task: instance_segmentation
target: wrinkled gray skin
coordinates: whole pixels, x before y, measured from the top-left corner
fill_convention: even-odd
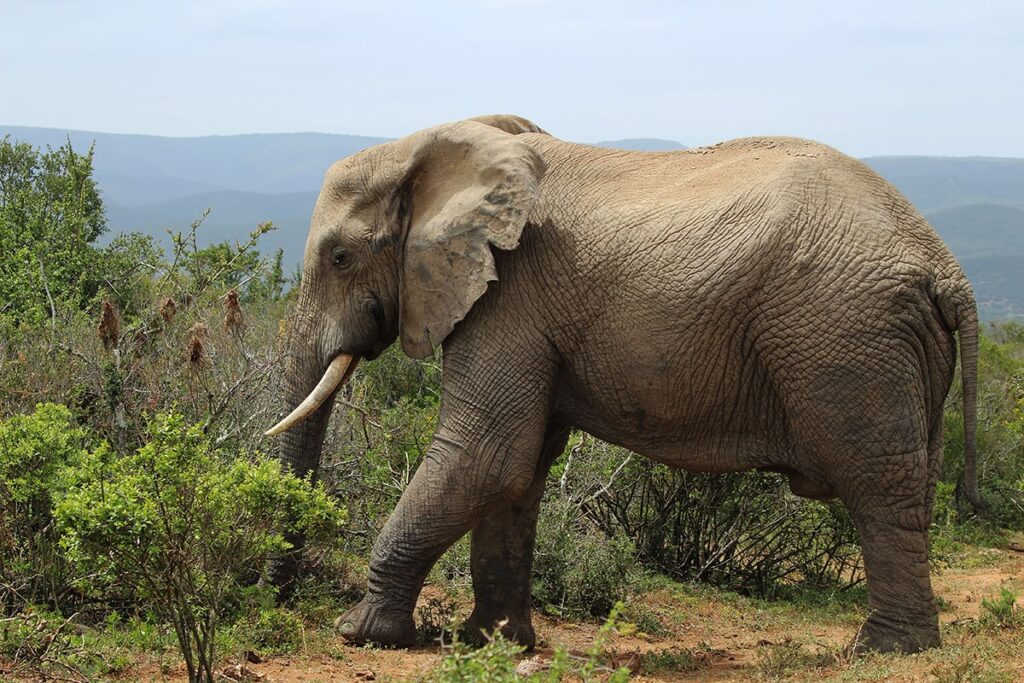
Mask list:
[[[467,630],[487,629],[507,618],[506,634],[532,647],[529,580],[537,516],[546,473],[574,427],[674,467],[711,473],[758,469],[786,473],[798,496],[842,499],[859,527],[867,571],[870,613],[854,642],[859,649],[916,651],[940,643],[929,575],[927,534],[942,448],[943,402],[953,378],[958,329],[963,351],[967,440],[973,450],[977,321],[973,295],[962,270],[929,225],[896,190],[861,163],[820,144],[789,138],[744,139],[684,152],[640,154],[562,142],[516,116],[492,116],[435,127],[355,154],[330,168],[312,218],[286,382],[288,410],[305,398],[333,356],[346,352],[371,360],[399,337],[407,354],[422,358],[443,341],[444,374],[439,425],[429,452],[377,540],[371,555],[367,596],[338,623],[348,640],[403,646],[414,642],[413,607],[428,571],[441,554],[467,531],[472,533],[471,563],[476,603]],[[282,456],[299,474],[317,470],[331,402],[282,437]],[[971,449],[966,472],[971,499],[979,504]],[[279,581],[294,568],[278,567]]]

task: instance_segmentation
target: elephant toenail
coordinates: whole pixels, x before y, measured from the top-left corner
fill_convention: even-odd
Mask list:
[[[338,626],[338,630],[341,635],[345,636],[349,636],[354,635],[356,630],[355,626],[352,622],[348,621],[344,621]]]

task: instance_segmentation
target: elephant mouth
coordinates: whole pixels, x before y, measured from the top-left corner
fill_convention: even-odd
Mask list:
[[[320,380],[310,393],[291,413],[270,429],[264,433],[268,436],[273,436],[287,431],[303,421],[319,409],[321,405],[331,397],[351,376],[360,361],[360,355],[338,354],[331,361]]]

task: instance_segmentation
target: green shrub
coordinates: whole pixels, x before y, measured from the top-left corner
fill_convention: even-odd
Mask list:
[[[52,524],[52,504],[66,484],[65,469],[77,466],[85,456],[86,433],[76,425],[71,413],[65,406],[41,403],[32,414],[15,416],[0,422],[0,613],[8,613],[29,603],[45,603],[55,608],[60,604],[68,588],[67,566],[59,550],[57,534]]]
[[[813,652],[806,649],[799,643],[786,638],[782,643],[770,644],[759,652],[756,667],[759,681],[776,681],[785,680],[797,674],[800,680],[810,679],[812,671],[820,671],[838,666],[842,656],[836,652],[821,648]]]
[[[405,355],[398,344],[391,346],[372,362],[362,365],[358,393],[362,405],[378,409],[384,409],[392,407],[403,401],[410,401],[417,407],[437,408],[440,395],[441,365],[440,350],[431,358],[422,362],[416,361]]]
[[[456,617],[457,604],[449,599],[432,597],[423,605],[418,607],[416,611],[419,618],[417,628],[417,637],[420,643],[431,644],[438,642],[445,633],[449,631]]]
[[[102,253],[92,245],[104,232],[106,222],[99,190],[92,176],[92,149],[85,154],[76,153],[69,142],[57,149],[37,150],[25,143],[12,142],[7,135],[0,142],[0,251],[3,255],[0,264],[0,331],[15,329],[23,325],[39,325],[54,318],[65,308],[77,309],[83,306],[96,294],[102,281]]]
[[[657,612],[642,601],[638,600],[628,602],[623,614],[624,618],[641,634],[660,637],[671,636],[671,632],[666,628]]]
[[[323,490],[282,472],[278,462],[261,458],[252,462],[212,447],[199,426],[187,426],[179,415],[159,415],[151,424],[149,442],[133,454],[111,462],[100,450],[89,455],[80,471],[77,484],[59,503],[55,513],[63,534],[62,545],[70,557],[85,569],[136,589],[143,604],[173,626],[192,681],[212,681],[216,642],[215,635],[227,602],[258,573],[271,553],[287,550],[284,533],[290,524],[303,531],[311,544],[333,537],[344,521],[344,513],[327,498]]]
[[[334,495],[348,502],[351,518],[350,533],[346,539],[353,554],[364,556],[368,554],[373,540],[394,508],[429,448],[437,422],[437,405],[411,396],[389,403],[364,398],[362,392],[370,387],[367,377],[360,377],[353,389],[352,405],[359,406],[354,410],[336,409],[324,448],[324,458],[321,470],[326,484]]]
[[[1000,628],[1011,628],[1020,624],[1022,620],[1020,611],[1017,607],[1017,594],[1006,587],[1001,587],[997,598],[982,598],[981,606],[984,611],[982,621]]]
[[[721,651],[717,651],[707,644],[702,642],[693,648],[670,647],[666,649],[647,652],[640,655],[639,664],[640,670],[646,674],[655,674],[663,672],[693,672],[710,667],[716,655],[722,655]]]
[[[532,592],[534,598],[546,611],[568,618],[605,618],[616,603],[626,598],[630,590],[631,578],[636,569],[633,544],[622,536],[609,537],[590,523],[580,518],[579,510],[565,499],[557,498],[543,504],[539,521],[533,570]]]
[[[238,623],[237,629],[242,632],[243,639],[249,643],[253,649],[265,655],[286,654],[294,652],[301,644],[304,627],[301,619],[289,610],[282,608],[261,609],[253,618],[244,619]]]
[[[447,651],[441,663],[424,679],[429,683],[512,683],[522,681],[554,683],[565,680],[580,680],[586,682],[600,680],[606,683],[624,683],[629,679],[630,669],[623,667],[613,669],[606,665],[607,656],[606,649],[609,640],[617,628],[618,613],[622,606],[620,602],[612,607],[585,658],[571,658],[564,647],[558,647],[550,661],[538,671],[521,675],[516,674],[516,659],[523,653],[524,648],[505,639],[497,628],[488,641],[482,648],[472,648],[457,639],[445,647]],[[456,626],[452,631],[457,634],[460,629]]]
[[[506,640],[499,631],[495,631],[488,643],[480,648],[473,648],[458,640],[453,643],[439,665],[426,679],[429,683],[512,683],[520,680],[516,673],[516,658],[524,651],[524,647]]]

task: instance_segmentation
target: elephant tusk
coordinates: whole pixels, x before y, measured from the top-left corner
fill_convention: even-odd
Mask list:
[[[268,436],[274,436],[290,429],[307,418],[314,412],[342,385],[348,380],[358,364],[360,357],[347,354],[340,354],[333,359],[325,371],[323,376],[311,392],[292,412],[264,434]]]

